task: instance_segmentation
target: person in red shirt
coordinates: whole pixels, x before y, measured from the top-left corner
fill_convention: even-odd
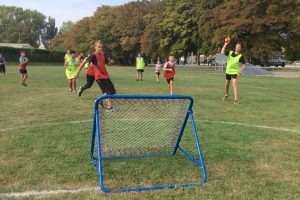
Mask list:
[[[28,77],[27,66],[27,65],[29,61],[24,51],[22,51],[20,52],[19,65],[19,71],[21,75],[20,81],[21,79],[21,84],[19,85],[24,86],[28,86],[25,82]]]
[[[78,70],[77,75],[79,74],[83,66],[88,62],[90,63],[89,66],[93,72],[95,79],[103,94],[111,95],[116,94],[116,91],[107,71],[106,66],[107,65],[111,66],[114,62],[114,61],[109,59],[105,54],[103,50],[103,46],[102,42],[99,40],[95,42],[95,52],[91,55],[85,59],[83,61],[80,65]],[[113,110],[112,103],[110,99],[108,102],[108,106],[107,110]]]
[[[164,71],[164,77],[167,81],[169,87],[170,95],[174,95],[173,94],[174,85],[173,84],[176,72],[175,71],[175,57],[173,56],[169,56],[169,61],[165,63],[165,65],[163,69]]]

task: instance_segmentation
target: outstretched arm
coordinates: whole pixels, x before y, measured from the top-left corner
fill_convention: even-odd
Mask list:
[[[77,71],[76,76],[78,76],[83,67],[87,62],[87,58],[85,58],[79,66]]]
[[[225,42],[224,46],[222,47],[221,54],[225,55],[225,52],[227,47],[229,43],[230,42]]]

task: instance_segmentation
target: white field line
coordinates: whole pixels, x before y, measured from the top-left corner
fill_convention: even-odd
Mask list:
[[[200,122],[218,124],[235,125],[239,126],[250,127],[266,129],[274,130],[279,131],[294,133],[300,133],[300,130],[291,129],[282,127],[276,127],[263,125],[259,125],[243,123],[226,121],[222,121],[204,120],[196,120],[194,121]],[[85,120],[81,120],[71,121],[61,122],[47,123],[36,125],[31,125],[15,127],[0,129],[0,132],[5,132],[7,131],[20,129],[27,128],[34,128],[48,126],[55,126],[67,124],[77,124],[81,123],[90,122],[93,120],[91,119],[87,119]],[[160,121],[171,120],[166,118],[164,119],[155,119],[152,121]],[[130,121],[135,119],[119,119],[122,121],[130,120]],[[140,120],[136,119],[138,120],[136,121],[142,121]]]
[[[32,191],[21,192],[5,193],[0,193],[0,197],[18,198],[33,196],[39,197],[48,196],[52,196],[62,194],[71,193],[90,192],[99,190],[100,192],[100,187],[88,187],[84,188],[75,189],[61,190],[54,190]],[[295,133],[300,133],[300,130],[289,129],[287,128],[274,127],[262,125],[257,125],[242,123],[236,122],[222,121],[200,120],[195,120],[195,121],[207,123],[220,124],[233,125],[258,128],[267,129],[286,132]],[[91,120],[80,120],[78,121],[59,122],[55,123],[49,123],[37,125],[27,126],[14,127],[12,128],[0,129],[0,132],[25,128],[31,128],[47,126],[54,126],[66,124],[75,124],[89,122],[93,121]]]
[[[67,124],[77,124],[81,123],[90,122],[92,121],[92,119],[88,119],[86,120],[80,120],[72,121],[60,122],[46,123],[35,125],[30,125],[14,127],[0,129],[0,132],[4,132],[12,130],[22,129],[27,128],[35,128],[47,126],[55,126]]]
[[[33,191],[20,192],[4,193],[0,193],[0,197],[17,198],[28,197],[32,196],[39,197],[52,196],[62,194],[67,194],[67,193],[71,194],[85,192],[101,191],[99,187],[84,187],[86,188],[72,189],[51,190]]]
[[[279,131],[294,133],[300,133],[300,130],[291,129],[280,127],[275,127],[263,125],[257,125],[242,123],[237,122],[221,121],[202,120],[195,120],[195,121],[211,123],[216,124],[220,124],[235,125],[249,127],[259,128],[266,129],[274,130]]]

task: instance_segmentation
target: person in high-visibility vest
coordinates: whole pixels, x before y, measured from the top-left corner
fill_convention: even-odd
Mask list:
[[[137,73],[137,77],[136,81],[139,81],[139,76],[141,81],[143,80],[143,74],[145,66],[145,62],[143,58],[139,52],[137,59],[136,57],[136,65]]]
[[[76,88],[77,67],[81,64],[80,63],[76,58],[76,52],[74,50],[70,50],[70,51],[69,55],[65,61],[64,66],[66,75],[69,82],[70,92],[72,92],[77,93]]]
[[[234,104],[238,104],[240,103],[238,97],[238,88],[237,83],[238,75],[242,73],[246,67],[244,58],[242,54],[241,53],[242,47],[241,43],[237,43],[234,51],[226,51],[226,49],[229,43],[230,43],[230,39],[228,37],[225,39],[225,43],[220,53],[227,56],[226,74],[225,89],[225,94],[223,98],[223,102],[227,100],[229,96],[229,85],[232,78],[232,82],[234,94]],[[242,69],[240,69],[240,63],[244,64],[243,65]]]

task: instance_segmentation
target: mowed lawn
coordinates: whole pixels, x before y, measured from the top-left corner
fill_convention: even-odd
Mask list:
[[[224,91],[224,75],[200,70],[187,71],[178,67],[175,82],[175,95],[191,95],[195,100],[194,113],[207,171],[208,179],[206,184],[198,187],[127,193],[104,194],[101,190],[84,191],[79,193],[24,197],[24,199],[40,198],[45,199],[300,199],[300,79],[245,76],[239,77],[240,105],[233,105],[232,92],[228,102],[222,102]],[[19,76],[16,65],[7,66],[7,76],[0,79],[0,199],[6,198],[3,194],[15,192],[92,188],[98,186],[98,177],[90,161],[89,154],[90,138],[92,125],[94,100],[101,94],[96,83],[90,90],[86,90],[81,97],[69,92],[66,78],[62,66],[32,66],[28,65],[29,74],[28,87],[20,87]],[[107,165],[106,177],[108,180],[107,185],[124,186],[137,182],[144,184],[181,182],[193,180],[198,182],[200,171],[191,169],[195,167],[183,156],[164,158],[125,160],[115,160]],[[167,83],[162,79],[160,84],[156,84],[153,69],[146,69],[144,82],[135,82],[135,69],[131,67],[110,67],[109,72],[119,94],[168,94]],[[184,138],[186,148],[194,149],[190,126],[188,126]],[[83,72],[77,82],[78,86],[85,84],[85,75]]]

